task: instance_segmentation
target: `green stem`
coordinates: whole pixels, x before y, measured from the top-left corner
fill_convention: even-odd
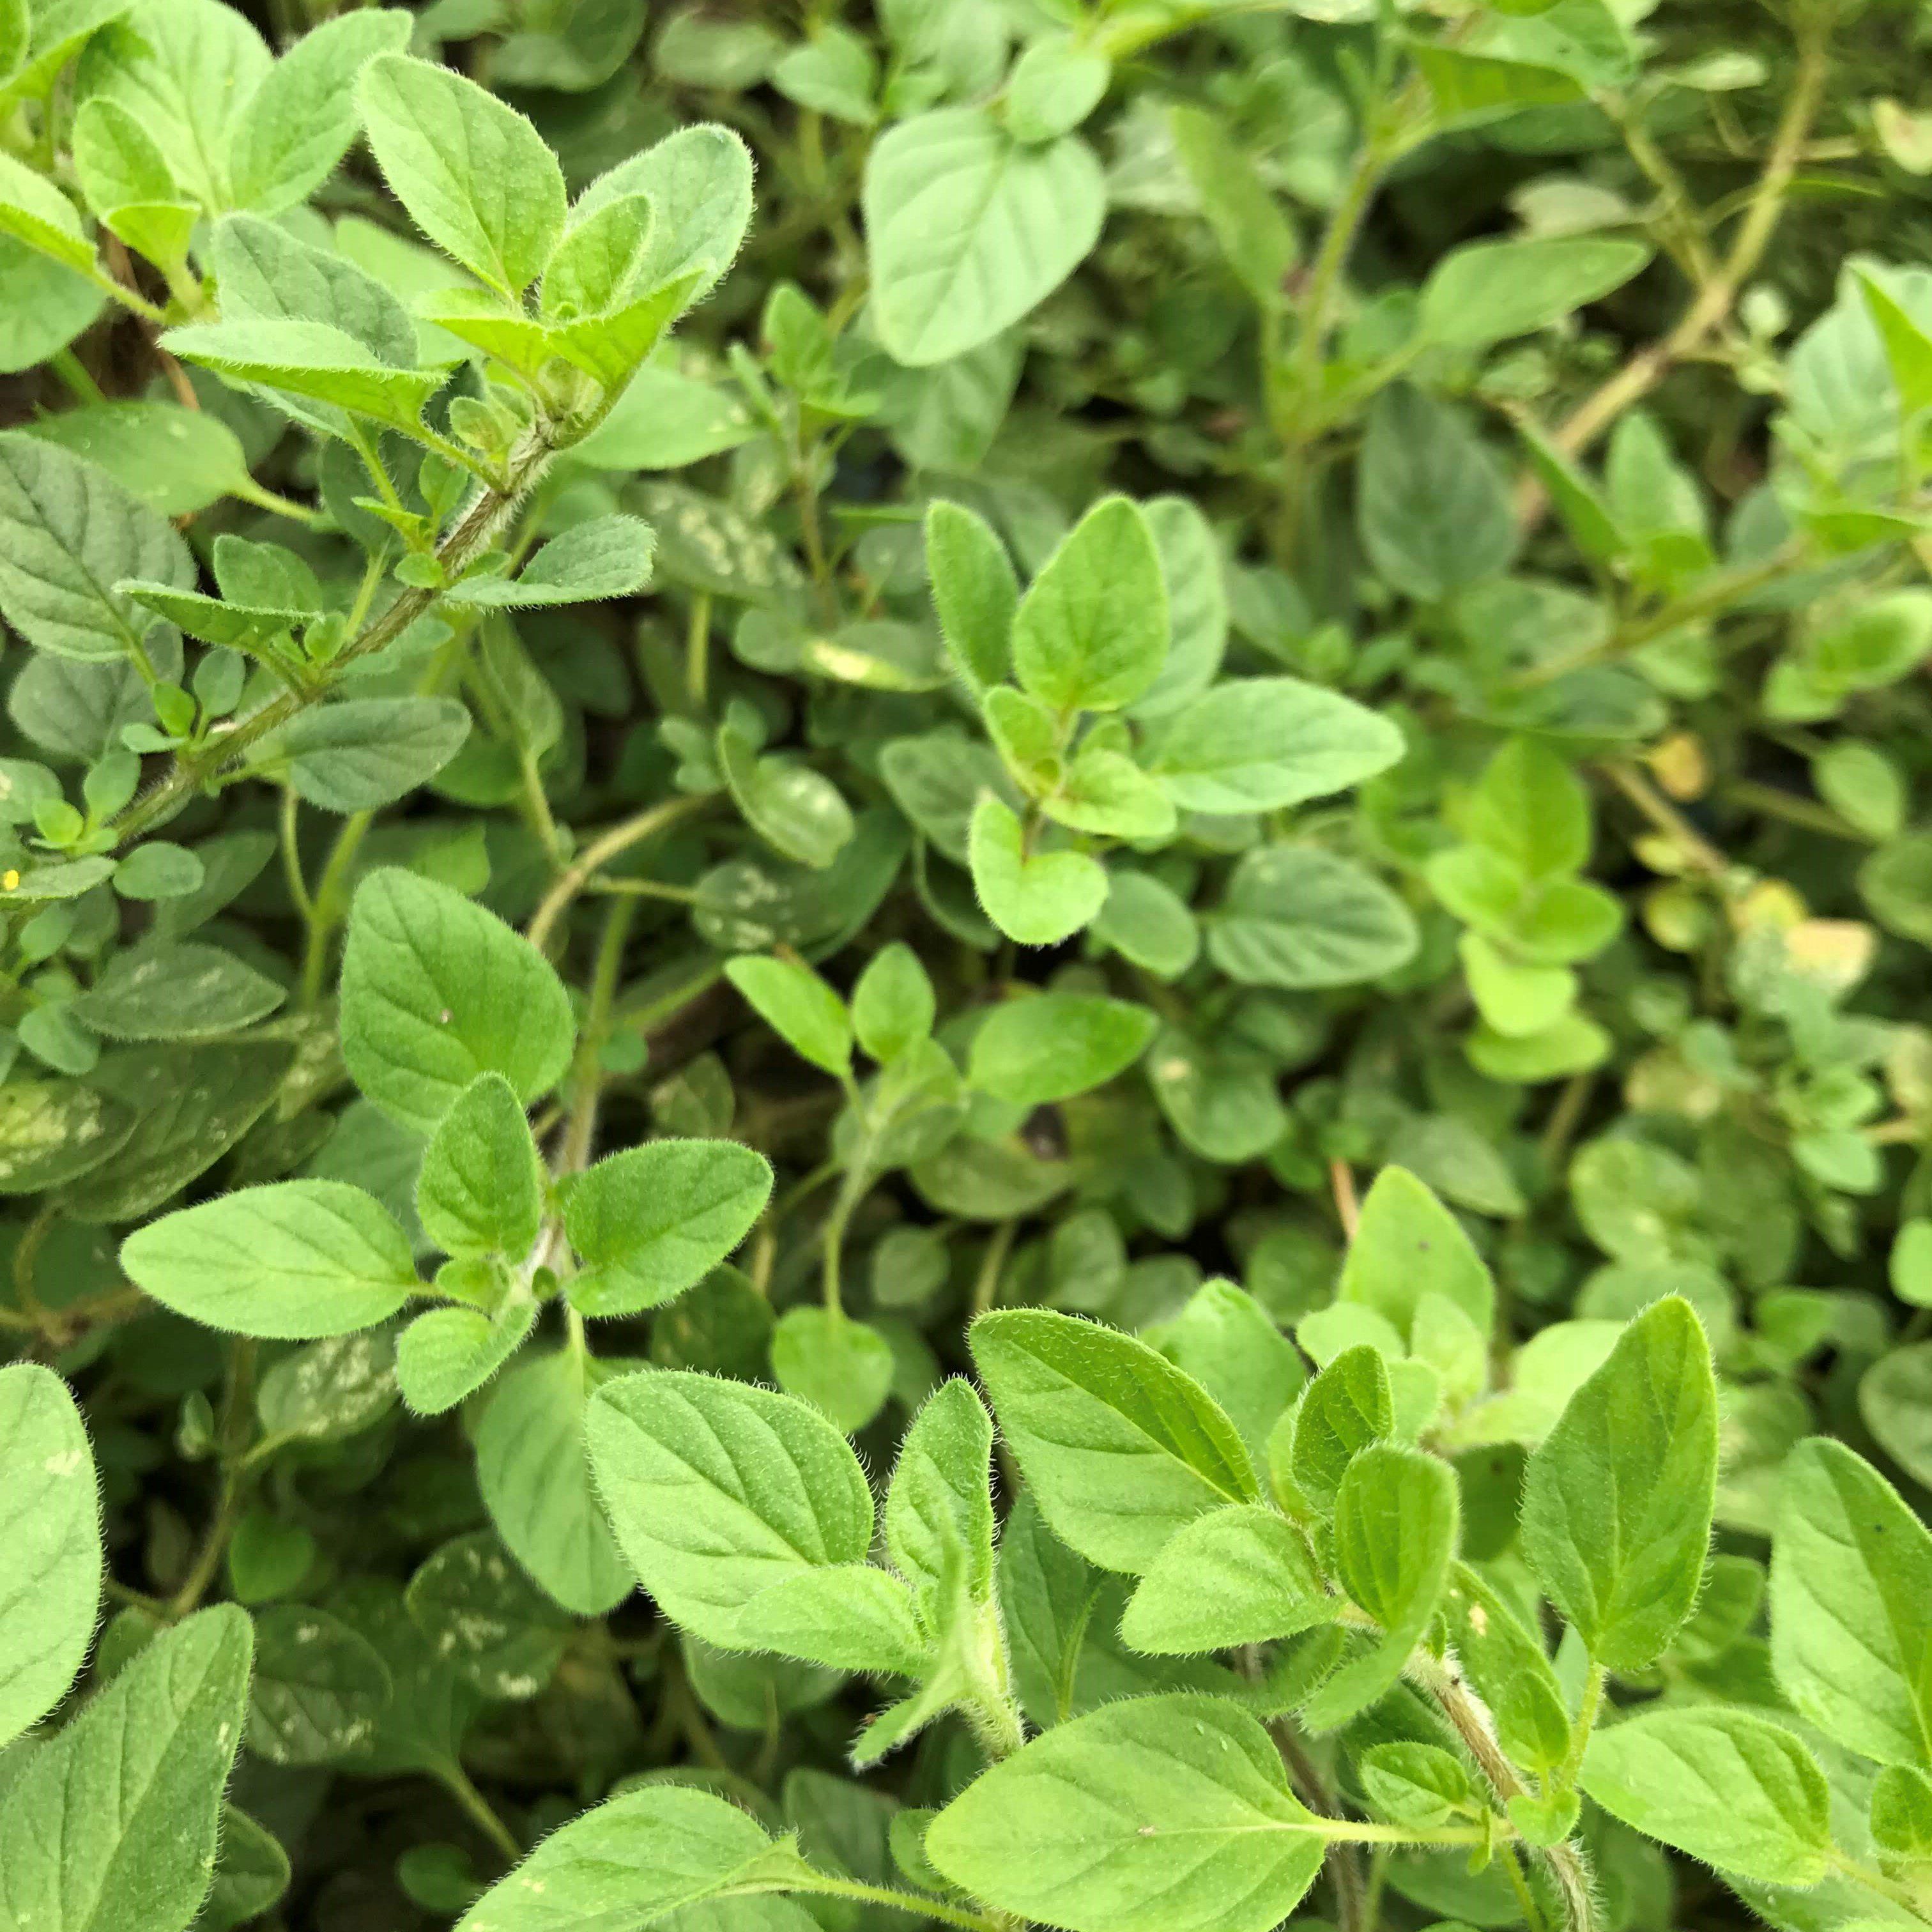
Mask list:
[[[994,1306],[1003,1272],[1016,1233],[1017,1221],[1010,1220],[1000,1223],[988,1240],[976,1279],[971,1299],[969,1324]]]
[[[526,928],[526,936],[540,950],[544,950],[559,920],[596,872],[609,861],[632,847],[645,842],[710,802],[709,796],[682,796],[658,803],[623,821],[592,839],[562,872],[540,904]]]
[[[474,1784],[460,1765],[453,1762],[438,1768],[437,1779],[511,1867],[520,1862],[524,1851],[501,1817]]]
[[[195,754],[178,757],[167,777],[133,805],[112,827],[116,846],[124,845],[171,816],[189,797],[255,744],[322,698],[332,676],[310,693],[286,694],[268,704]],[[506,492],[482,491],[437,550],[447,574],[452,575],[493,542],[524,488],[533,482],[549,457],[548,448],[539,440],[517,465],[514,488]],[[434,592],[406,589],[348,642],[328,667],[332,673],[392,643],[434,602]]]
[[[240,1516],[246,1485],[247,1459],[242,1448],[253,1404],[256,1348],[252,1339],[239,1336],[232,1345],[226,1389],[216,1434],[221,1464],[220,1485],[215,1513],[189,1573],[168,1606],[168,1615],[177,1621],[194,1610],[211,1587]]]
[[[611,902],[600,938],[588,999],[586,1016],[580,1032],[573,1101],[559,1165],[560,1174],[576,1173],[588,1166],[595,1136],[596,1116],[602,1084],[599,1059],[610,1028],[610,1018],[621,969],[625,943],[636,910],[634,902],[621,898]]]
[[[313,926],[315,908],[302,870],[298,840],[299,798],[292,784],[283,785],[279,822],[280,842],[285,874],[292,898],[306,926]]]
[[[102,405],[109,400],[105,393],[70,347],[58,351],[50,360],[50,366],[75,399],[83,405]]]
[[[686,680],[687,695],[694,710],[702,714],[708,703],[710,641],[712,602],[709,592],[699,592],[693,596],[688,622],[686,658]]]
[[[1922,1924],[1932,1924],[1922,1899],[1911,1888],[1873,1870],[1834,1848],[1827,1854],[1832,1864],[1843,1876],[1905,1908]]]
[[[1556,1790],[1565,1792],[1574,1787],[1588,1741],[1602,1705],[1606,1676],[1606,1667],[1593,1659],[1589,1665],[1570,1742],[1564,1759],[1555,1772],[1552,1784]]]
[[[311,897],[302,987],[304,1007],[312,1008],[320,1001],[327,972],[330,940],[339,915],[338,905],[362,841],[374,822],[374,813],[365,810],[346,818]]]
[[[788,1880],[783,1888],[876,1904],[948,1925],[968,1928],[968,1932],[1007,1932],[1009,1921],[948,1904],[928,1894],[874,1886],[814,1872],[809,1876]]]
[[[1824,806],[1787,794],[1774,787],[1747,780],[1736,780],[1724,785],[1722,795],[1729,802],[1822,835],[1864,845],[1877,842]]]
[[[828,1313],[837,1318],[843,1315],[841,1272],[843,1244],[849,1223],[864,1192],[855,1172],[848,1174],[825,1222],[822,1234],[821,1288],[824,1304]]]

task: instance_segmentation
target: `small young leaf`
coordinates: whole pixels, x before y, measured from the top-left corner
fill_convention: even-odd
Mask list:
[[[1388,1439],[1394,1432],[1394,1407],[1388,1366],[1378,1350],[1364,1343],[1344,1350],[1327,1364],[1305,1390],[1294,1418],[1290,1468],[1294,1484],[1311,1499],[1325,1507],[1333,1502],[1353,1459],[1371,1444]]]
[[[902,942],[895,942],[874,956],[855,985],[850,1004],[853,1028],[860,1048],[874,1059],[884,1063],[894,1061],[930,1036],[937,1011],[932,983],[912,949]]]
[[[1393,1688],[1436,1613],[1457,1546],[1460,1519],[1456,1478],[1449,1466],[1436,1457],[1386,1442],[1366,1447],[1349,1464],[1336,1494],[1334,1545],[1337,1573],[1347,1593],[1384,1630],[1377,1646],[1328,1677],[1300,1710],[1301,1722],[1318,1733],[1340,1725]]]
[[[1494,1319],[1495,1285],[1490,1273],[1456,1218],[1426,1185],[1405,1168],[1392,1166],[1382,1170],[1363,1202],[1358,1226],[1349,1245],[1337,1292],[1337,1300],[1370,1306],[1388,1318],[1407,1345],[1421,1298],[1431,1293],[1444,1296],[1486,1337]]]
[[[774,1329],[770,1352],[772,1377],[782,1389],[817,1408],[848,1436],[855,1435],[878,1417],[891,1391],[898,1365],[890,1344],[879,1330],[836,1310],[807,1304],[786,1312]]]
[[[121,1247],[122,1264],[130,1280],[164,1305],[213,1328],[271,1339],[308,1339],[344,1334],[388,1318],[420,1288],[407,1237],[393,1217],[370,1196],[358,1188],[330,1180],[302,1180],[252,1187],[170,1214],[129,1235]]]
[[[1000,683],[1010,674],[1012,627],[1020,598],[1018,582],[1006,549],[992,527],[971,509],[941,500],[929,506],[925,526],[926,553],[934,608],[956,668],[976,694]]]
[[[994,1522],[989,1491],[992,1422],[969,1382],[955,1376],[944,1382],[920,1410],[903,1438],[884,1512],[886,1543],[892,1562],[911,1586],[922,1620],[930,1632],[944,1629],[958,1590],[975,1604],[989,1599],[993,1586]]]

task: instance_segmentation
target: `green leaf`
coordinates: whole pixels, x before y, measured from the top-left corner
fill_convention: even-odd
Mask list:
[[[1491,1713],[1500,1742],[1510,1756],[1542,1774],[1562,1761],[1570,1746],[1570,1716],[1561,1685],[1538,1634],[1528,1629],[1498,1592],[1466,1562],[1455,1564],[1444,1599],[1445,1616],[1460,1666]],[[1465,1541],[1468,1543],[1470,1526],[1465,1516]]]
[[[328,322],[248,318],[180,326],[166,332],[160,345],[181,359],[206,368],[232,382],[255,382],[376,421],[407,435],[419,434],[422,407],[444,383],[445,371],[398,368],[376,357],[355,336]]]
[[[1429,1294],[1444,1295],[1486,1337],[1493,1324],[1496,1291],[1492,1276],[1459,1222],[1424,1184],[1403,1168],[1391,1166],[1379,1173],[1364,1201],[1357,1230],[1349,1244],[1337,1291],[1338,1300],[1370,1306],[1388,1318],[1407,1346],[1420,1303]]]
[[[1108,876],[1099,862],[1082,853],[1066,850],[1028,851],[1019,818],[998,797],[985,794],[974,808],[970,826],[968,851],[974,889],[986,912],[1001,932],[1021,944],[1054,945],[1090,922],[1106,902]]]
[[[1255,164],[1231,137],[1222,117],[1204,108],[1178,105],[1168,111],[1177,154],[1200,202],[1201,213],[1242,286],[1263,310],[1276,310],[1286,300],[1287,278],[1300,252],[1293,226]]]
[[[1058,34],[1033,40],[1023,50],[1008,77],[1004,101],[1006,127],[1016,138],[1030,145],[1040,145],[1069,133],[1088,117],[1106,92],[1112,68],[1108,57],[1071,34]]]
[[[1839,1744],[1880,1762],[1932,1766],[1932,1622],[1923,1612],[1932,1585],[1932,1536],[1876,1469],[1843,1444],[1816,1437],[1799,1444],[1786,1458],[1779,1484],[1773,1533],[1770,1592],[1772,1660],[1779,1685],[1802,1714]]]
[[[1018,581],[1006,548],[990,525],[970,509],[940,499],[928,506],[925,525],[925,547],[933,605],[954,665],[976,694],[1000,683],[1010,673],[1012,624],[1020,601]]]
[[[802,1058],[837,1078],[849,1075],[852,1040],[850,1020],[844,1001],[827,983],[803,962],[784,958],[746,958],[727,962],[725,976],[758,1013]]]
[[[268,1912],[286,1892],[292,1875],[288,1856],[278,1840],[242,1810],[225,1802],[221,1809],[218,1862],[211,1892],[194,1922],[194,1932],[227,1932]]]
[[[471,731],[468,708],[454,698],[414,696],[351,699],[310,706],[262,740],[257,753],[261,759],[286,758],[290,783],[303,800],[322,809],[345,814],[374,810],[398,800],[436,776],[462,748]]]
[[[455,1932],[622,1932],[658,1922],[679,1908],[729,1891],[735,1879],[748,1875],[771,1848],[764,1830],[740,1807],[704,1792],[662,1784],[609,1799],[552,1832],[513,1872],[493,1886],[459,1921]]]
[[[370,146],[389,184],[427,238],[505,295],[518,296],[540,274],[565,224],[566,195],[562,172],[549,147],[526,118],[479,86],[446,68],[395,53],[370,60],[361,76],[356,92]]]
[[[332,1616],[306,1605],[273,1606],[259,1614],[256,1626],[256,1668],[248,1723],[247,1742],[250,1752],[274,1765],[315,1766],[354,1760],[374,1738],[376,1720],[392,1700],[393,1683],[380,1655],[365,1638]]]
[[[1932,1479],[1932,1343],[1922,1342],[1896,1347],[1870,1365],[1860,1380],[1858,1396],[1859,1413],[1880,1448],[1914,1480],[1923,1484]]]
[[[486,1384],[522,1345],[535,1325],[539,1310],[534,1296],[512,1286],[490,1315],[470,1307],[438,1307],[417,1316],[396,1340],[396,1379],[404,1401],[418,1414],[440,1414],[454,1407]]]
[[[261,1377],[255,1404],[265,1436],[280,1442],[327,1442],[346,1439],[375,1424],[394,1408],[397,1394],[393,1341],[386,1329],[371,1329],[320,1340],[281,1355]]]
[[[1832,1849],[1828,1787],[1807,1748],[1784,1726],[1743,1710],[1702,1708],[1646,1711],[1593,1735],[1584,1757],[1580,1784],[1588,1796],[1622,1822],[1726,1872],[1777,1886],[1810,1886],[1826,1876]]]
[[[449,887],[392,867],[368,874],[352,902],[340,981],[342,1052],[351,1076],[364,1094],[397,1120],[427,1133],[478,1073],[493,1070],[502,1073],[526,1104],[557,1083],[568,1066],[575,1032],[568,996],[551,968],[536,950],[492,914]]]
[[[1588,860],[1591,838],[1590,810],[1587,794],[1568,762],[1538,739],[1515,738],[1490,760],[1471,795],[1463,814],[1463,830],[1473,842],[1510,862],[1530,880],[1550,878],[1579,872]]]
[[[1526,1474],[1521,1529],[1523,1550],[1546,1592],[1598,1662],[1620,1672],[1646,1669],[1663,1652],[1692,1611],[1703,1573],[1712,1516],[1718,1456],[1718,1412],[1708,1346],[1701,1324],[1688,1302],[1673,1295],[1655,1304],[1625,1329],[1610,1357],[1573,1395],[1555,1428],[1532,1455]]]
[[[881,1332],[834,1309],[807,1304],[788,1310],[776,1325],[770,1350],[772,1377],[785,1392],[813,1406],[848,1435],[855,1434],[876,1418],[891,1391],[897,1364],[890,1345]]]
[[[1500,468],[1462,417],[1409,385],[1396,385],[1378,394],[1370,410],[1358,478],[1357,520],[1364,548],[1374,568],[1394,589],[1418,602],[1431,603],[1506,569],[1516,554],[1520,538]]]
[[[1141,1574],[1154,1562],[1168,1538],[1192,1519],[1228,1503],[1253,1501],[1258,1492],[1250,1459],[1232,1424],[1197,1383],[1142,1342],[1087,1322],[1038,1310],[1010,1310],[982,1317],[970,1330],[974,1356],[1006,1442],[1055,1534],[1100,1568]]]
[[[109,587],[124,579],[137,577],[185,590],[196,579],[194,558],[172,525],[100,470],[64,448],[16,431],[0,434],[0,615],[31,644],[66,658],[97,662],[138,657],[152,620],[130,598]]]
[[[649,526],[634,517],[618,514],[590,519],[566,530],[540,548],[515,579],[478,576],[460,580],[445,593],[446,601],[490,608],[528,608],[610,600],[632,595],[646,588],[650,580],[655,539]]]
[[[625,1377],[600,1389],[590,1404],[587,1426],[591,1458],[621,1549],[665,1615],[710,1642],[730,1649],[757,1646],[741,1633],[740,1614],[763,1588],[790,1574],[822,1566],[863,1562],[871,1540],[874,1509],[862,1470],[838,1430],[808,1404],[770,1390],[680,1371],[662,1370]]]
[[[182,185],[184,198],[212,212],[225,205],[228,151],[239,112],[272,68],[273,58],[260,34],[244,16],[214,0],[138,0],[134,8],[113,9],[129,16],[88,46],[80,93],[111,99],[140,117]],[[89,26],[100,24],[101,13],[94,10]]]
[[[1430,1455],[1384,1442],[1367,1445],[1351,1460],[1338,1489],[1335,1504],[1334,1546],[1336,1572],[1347,1594],[1384,1632],[1377,1645],[1328,1677],[1299,1712],[1300,1722],[1317,1733],[1336,1726],[1389,1691],[1400,1679],[1412,1650],[1424,1636],[1442,1600],[1460,1536],[1459,1492],[1449,1465]]]
[[[86,1655],[98,1612],[103,1564],[94,1465],[84,1424],[65,1384],[52,1370],[33,1364],[0,1366],[0,1479],[4,1479],[0,1529],[10,1556],[0,1586],[0,1746],[43,1718],[66,1694]]]
[[[136,1286],[179,1314],[230,1332],[274,1339],[306,1339],[344,1334],[388,1318],[419,1288],[407,1237],[393,1217],[370,1194],[340,1182],[303,1179],[251,1187],[169,1215],[128,1236],[121,1248],[122,1266]]]
[[[1432,270],[1422,291],[1418,325],[1420,333],[1432,343],[1472,350],[1548,327],[1611,292],[1639,273],[1651,259],[1651,248],[1635,240],[1584,236],[1478,242],[1452,250]]]
[[[760,757],[753,743],[731,724],[720,726],[716,740],[716,764],[734,802],[748,823],[770,847],[786,857],[820,870],[830,867],[854,834],[854,816],[836,784],[812,768],[790,757]]]
[[[228,158],[235,206],[276,215],[303,201],[325,181],[347,151],[359,130],[355,88],[363,68],[376,54],[400,52],[409,40],[411,17],[399,10],[370,10],[344,14],[316,26],[295,43],[266,75],[238,116]]]
[[[1030,1108],[1066,1100],[1106,1084],[1136,1062],[1148,1047],[1159,1024],[1155,1013],[1144,1006],[1106,998],[1050,992],[1006,1002],[994,1009],[973,1036],[968,1078],[980,1090],[1007,1102]]]
[[[1200,930],[1185,900],[1153,874],[1116,867],[1108,874],[1108,896],[1091,926],[1094,934],[1132,963],[1168,982],[1179,978],[1194,962],[1200,951]]]
[[[635,194],[647,196],[656,214],[649,245],[632,272],[634,286],[651,289],[698,272],[692,299],[703,296],[728,272],[741,247],[753,213],[753,160],[743,140],[730,129],[712,122],[682,128],[592,181],[580,194],[572,212],[580,220],[613,200]]]
[[[616,1545],[593,1484],[585,1435],[585,1412],[598,1371],[582,1354],[566,1349],[514,1368],[496,1388],[476,1430],[477,1476],[491,1520],[516,1560],[556,1602],[582,1617],[603,1616],[632,1593],[635,1582]]]
[[[1197,698],[1156,729],[1150,741],[1147,766],[1178,806],[1186,810],[1222,814],[1275,810],[1344,789],[1388,767],[1403,755],[1406,744],[1396,727],[1352,700],[1293,678],[1270,677],[1228,680]]]
[[[1168,1654],[1198,1653],[1271,1641],[1333,1620],[1340,1608],[1340,1600],[1328,1594],[1302,1534],[1276,1511],[1262,1504],[1240,1504],[1217,1510],[1190,1522],[1168,1541],[1136,1588],[1120,1624],[1123,1639],[1136,1650]]]
[[[378,362],[399,370],[413,370],[418,359],[418,332],[406,307],[388,287],[341,255],[309,246],[275,224],[251,214],[227,216],[216,226],[212,254],[226,315],[268,321],[324,323],[352,338]],[[333,433],[339,418],[326,408],[304,410],[283,405]]]
[[[925,1852],[946,1878],[997,1909],[1078,1932],[1274,1932],[1312,1884],[1327,1849],[1318,1822],[1291,1794],[1278,1749],[1257,1720],[1223,1700],[1187,1694],[1127,1700],[1053,1729],[978,1778],[931,1822]]]
[[[1366,868],[1314,846],[1260,846],[1244,854],[1229,878],[1220,906],[1204,921],[1208,956],[1229,977],[1243,984],[1302,990],[1354,984],[1394,970],[1412,958],[1420,940],[1414,919],[1402,902]]]
[[[0,153],[0,235],[8,235],[69,268],[86,272],[94,268],[94,250],[86,237],[78,213],[60,190],[10,154]]]
[[[242,1739],[251,1654],[250,1619],[236,1606],[204,1609],[157,1636],[58,1736],[33,1751],[0,1802],[0,1922],[10,1932],[99,1932],[139,1927],[145,1932],[184,1932],[208,1892],[214,1870],[222,1791]]]
[[[206,1171],[231,1148],[274,1100],[292,1066],[295,1050],[284,1041],[256,1040],[169,1048],[134,1048],[103,1060],[93,1078],[136,1116],[132,1132],[117,1150],[112,1166],[93,1172],[62,1196],[62,1211],[70,1218],[99,1225],[129,1220],[151,1212]]]
[[[1364,1343],[1346,1349],[1328,1364],[1308,1385],[1295,1415],[1289,1466],[1295,1486],[1323,1508],[1332,1505],[1354,1457],[1375,1443],[1388,1439],[1394,1432],[1393,1399],[1387,1364],[1377,1349]]]
[[[416,1184],[415,1204],[424,1232],[445,1253],[459,1255],[495,1251],[512,1260],[521,1260],[535,1243],[543,1217],[544,1174],[521,1102],[500,1072],[481,1073],[458,1097],[429,1138]]]
[[[593,1317],[620,1316],[661,1305],[692,1287],[736,1249],[765,1209],[772,1185],[772,1168],[763,1156],[735,1142],[721,1140],[661,1140],[608,1156],[572,1181],[565,1198],[565,1231],[584,1268],[568,1287],[570,1301],[580,1312]]]
[[[995,1524],[989,1489],[993,1436],[992,1420],[969,1382],[952,1376],[926,1401],[904,1434],[890,1484],[885,1511],[886,1541],[892,1563],[911,1586],[923,1626],[934,1634],[945,1629],[960,1592],[974,1604],[990,1600],[994,1586]]]
[[[892,127],[871,147],[862,194],[875,325],[885,348],[902,364],[923,367],[946,362],[988,340],[1032,310],[1068,277],[1097,241],[1105,213],[1106,192],[1100,164],[1085,142],[1070,134],[1040,148],[1019,143],[982,108],[951,106],[914,116]]]
[[[1138,505],[1117,495],[1096,503],[1055,549],[1022,597],[1013,622],[1012,647],[1015,671],[1024,689],[1057,712],[1119,710],[1143,694],[1160,675],[1171,641],[1166,586],[1151,532]]]
[[[874,1059],[885,1064],[896,1060],[930,1036],[936,1015],[936,999],[932,982],[910,946],[897,940],[874,955],[854,986],[850,1005],[854,1032],[860,1047]]]
[[[1300,1355],[1258,1302],[1230,1281],[1216,1278],[1204,1283],[1174,1317],[1143,1329],[1143,1338],[1198,1382],[1228,1414],[1261,1466],[1272,1429],[1304,1386],[1307,1376]]]
[[[805,1570],[762,1588],[736,1615],[736,1631],[746,1645],[839,1670],[919,1676],[932,1661],[928,1646],[920,1632],[907,1586],[880,1568],[858,1562]]]
[[[62,411],[22,426],[22,433],[58,445],[111,475],[142,502],[170,518],[200,510],[226,494],[248,493],[254,488],[242,446],[232,428],[208,412],[189,410],[172,401],[120,400]]]
[[[437,1654],[457,1668],[488,1697],[518,1702],[536,1696],[548,1684],[563,1655],[573,1624],[514,1565],[496,1537],[485,1532],[461,1536],[442,1545],[415,1573],[405,1594],[409,1615]]]
[[[146,944],[116,954],[90,989],[72,1003],[73,1016],[92,1030],[110,1038],[144,1040],[192,1040],[238,1030],[260,1021],[284,1004],[284,990],[232,955],[213,946],[190,941]]]

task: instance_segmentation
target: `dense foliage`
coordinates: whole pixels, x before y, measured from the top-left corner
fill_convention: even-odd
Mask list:
[[[1765,1919],[1784,1932],[1932,1927],[1932,836],[1916,800],[1932,780],[1932,282],[1923,10],[1880,0],[435,0],[415,13],[310,0],[0,0],[0,1932],[1632,1932]]]

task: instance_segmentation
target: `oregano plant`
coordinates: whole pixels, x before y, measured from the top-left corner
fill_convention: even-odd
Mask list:
[[[0,0],[0,1932],[1644,1932],[1760,1920],[1781,1932],[1932,1932],[1932,845],[1916,800],[1932,771],[1928,28],[1904,0]]]

